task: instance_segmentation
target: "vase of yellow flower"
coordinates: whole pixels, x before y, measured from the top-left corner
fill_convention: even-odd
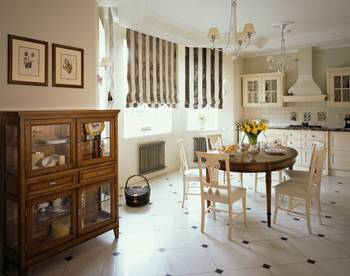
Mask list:
[[[268,129],[268,125],[266,121],[262,120],[245,120],[242,122],[235,122],[235,124],[239,127],[240,131],[244,132],[245,134],[242,140],[243,141],[246,135],[248,138],[249,144],[250,146],[248,150],[249,153],[255,153],[259,151],[259,148],[257,144],[258,138],[260,134]]]

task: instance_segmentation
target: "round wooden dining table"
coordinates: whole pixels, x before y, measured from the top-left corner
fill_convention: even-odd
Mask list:
[[[285,150],[280,154],[269,154],[264,151],[266,150],[261,150],[257,153],[252,154],[245,150],[241,151],[237,151],[231,154],[230,153],[229,162],[230,170],[231,172],[250,173],[265,173],[266,193],[267,215],[267,223],[268,227],[271,227],[271,172],[276,171],[287,168],[292,169],[297,157],[298,153],[297,151],[289,147],[283,147]],[[225,166],[224,162],[220,162],[220,170],[225,170]]]

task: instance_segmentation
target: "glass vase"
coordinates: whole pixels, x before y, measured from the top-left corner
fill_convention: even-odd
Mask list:
[[[254,135],[250,134],[249,136],[248,134],[249,143],[250,145],[249,146],[248,153],[255,153],[259,152],[259,147],[257,143],[258,137],[258,135]]]

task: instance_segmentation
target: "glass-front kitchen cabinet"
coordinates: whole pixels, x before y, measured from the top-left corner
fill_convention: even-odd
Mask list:
[[[331,107],[350,107],[350,67],[345,68],[333,68],[327,69],[327,83],[328,105]]]
[[[284,92],[285,78],[284,74],[278,73],[266,73],[264,74],[253,74],[241,75],[242,79],[243,107],[281,107],[284,105],[282,100]]]
[[[118,217],[117,136],[118,110],[88,110],[72,111],[59,111],[0,112],[0,169],[1,224],[4,236],[3,261],[5,270],[16,268],[21,273],[25,274],[27,267],[52,255],[65,250],[106,231],[113,230],[117,239],[119,231]]]

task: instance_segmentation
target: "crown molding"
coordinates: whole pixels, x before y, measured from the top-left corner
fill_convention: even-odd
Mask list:
[[[182,24],[175,20],[170,19],[153,12],[145,6],[145,8],[142,20],[135,22],[130,21],[126,22],[128,18],[126,17],[124,22],[120,22],[121,26],[129,28],[183,45],[193,47],[210,47],[211,45],[207,37],[207,34],[188,25]],[[313,47],[324,49],[346,47],[350,45],[350,29],[343,29],[343,30],[315,32],[311,33],[296,35],[292,35],[288,34],[286,38],[286,45],[290,53],[296,52],[298,48],[314,46]],[[265,37],[258,34],[249,47],[241,52],[243,57],[256,56],[271,54],[278,54],[280,47],[280,37]],[[114,7],[128,6],[128,0],[97,0],[105,5],[112,2]],[[216,42],[216,47],[223,47],[225,44],[224,38],[226,34],[222,34],[221,39]],[[146,4],[144,0],[138,0],[137,2]],[[133,12],[132,8],[128,12]]]

